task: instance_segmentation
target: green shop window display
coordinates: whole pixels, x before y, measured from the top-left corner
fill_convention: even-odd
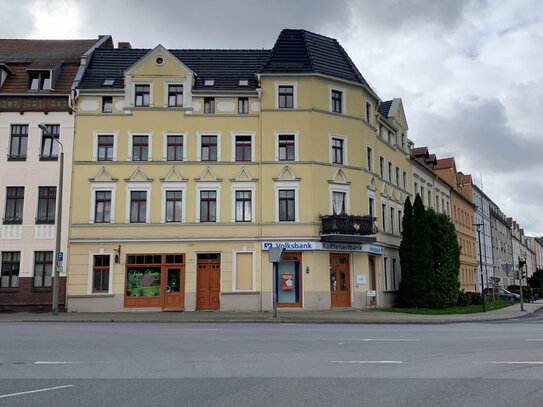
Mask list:
[[[160,296],[161,288],[161,271],[160,267],[133,267],[128,270],[127,275],[127,297],[155,297]]]

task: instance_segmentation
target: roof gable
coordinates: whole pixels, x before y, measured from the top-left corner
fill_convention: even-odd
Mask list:
[[[194,76],[194,72],[173,54],[161,45],[160,44],[142,57],[125,71],[125,75],[152,74],[159,74],[159,70],[168,72],[168,75]],[[159,58],[162,58],[162,63],[158,63]]]

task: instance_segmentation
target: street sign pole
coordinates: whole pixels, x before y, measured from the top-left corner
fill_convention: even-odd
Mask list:
[[[273,264],[272,290],[273,302],[273,317],[276,318],[277,316],[277,284],[278,264],[281,260],[282,257],[285,250],[283,247],[271,247],[268,253],[269,257],[269,261]]]

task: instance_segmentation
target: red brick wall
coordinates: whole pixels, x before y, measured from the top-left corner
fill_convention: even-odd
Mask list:
[[[45,310],[51,310],[53,291],[53,287],[41,288],[33,288],[33,277],[21,277],[19,280],[19,288],[0,288],[0,313],[8,305],[10,310],[17,311],[31,311],[38,310],[40,305]],[[64,311],[65,305],[66,277],[60,277],[59,304],[59,312]]]

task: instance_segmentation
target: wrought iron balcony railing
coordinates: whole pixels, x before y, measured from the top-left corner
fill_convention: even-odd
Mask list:
[[[374,222],[375,218],[368,216],[340,215],[327,215],[321,217],[322,223],[322,234],[333,234],[356,235],[372,235],[378,233],[378,229]]]

